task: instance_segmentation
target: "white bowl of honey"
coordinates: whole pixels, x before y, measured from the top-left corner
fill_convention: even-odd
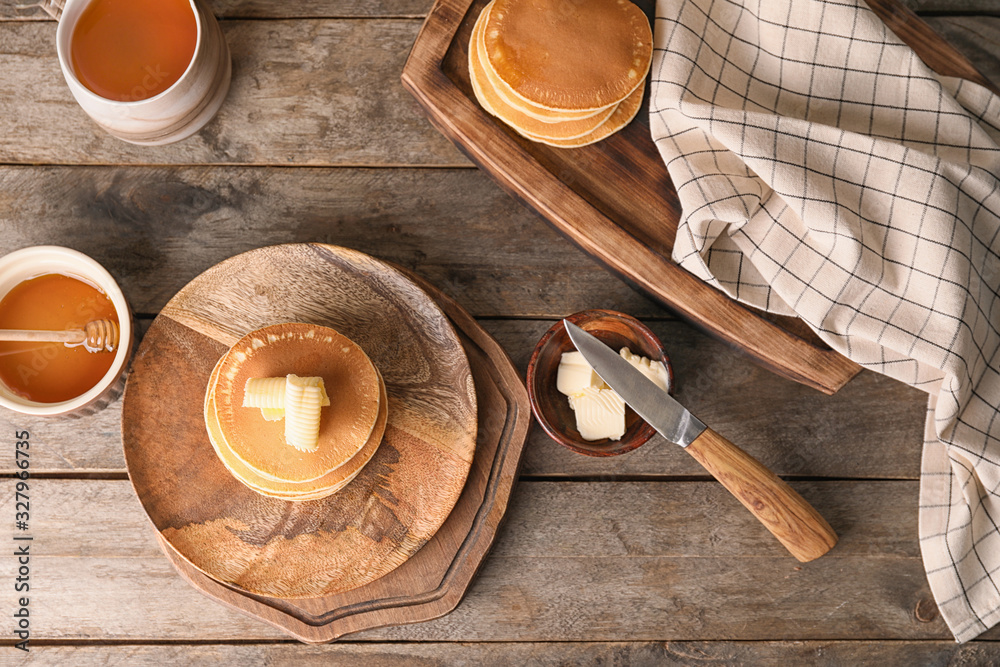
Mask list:
[[[63,3],[46,3],[45,8],[59,20],[56,35],[57,52],[61,69],[73,96],[88,115],[107,132],[126,141],[142,145],[162,145],[186,138],[204,126],[218,111],[229,89],[232,67],[230,52],[219,24],[203,0],[67,0]]]
[[[82,329],[88,322],[107,320],[116,323],[119,333],[117,343],[98,351],[85,345],[54,342],[0,342],[0,406],[30,415],[79,417],[100,410],[122,393],[134,339],[131,312],[121,289],[108,271],[89,256],[71,249],[57,246],[33,246],[0,257],[0,329],[58,331]]]

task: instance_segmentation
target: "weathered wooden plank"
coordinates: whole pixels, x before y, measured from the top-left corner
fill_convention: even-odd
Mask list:
[[[249,19],[340,18],[424,18],[434,0],[305,0],[293,3],[282,0],[207,0],[207,5],[216,16],[223,19]],[[0,4],[0,20],[52,20],[49,15],[36,6],[23,6],[21,2]]]
[[[902,4],[919,13],[930,14],[978,14],[994,16],[1000,14],[1000,8],[994,0],[901,0]]]
[[[99,129],[74,102],[59,69],[54,46],[55,24],[51,22],[8,22],[0,25],[0,141],[0,163],[99,163],[329,165],[468,165],[467,160],[424,119],[415,100],[402,88],[399,75],[421,20],[315,20],[295,21],[224,21],[223,29],[233,57],[234,73],[230,92],[218,116],[194,137],[165,147],[140,147],[122,142]]]
[[[359,643],[348,640],[329,646],[308,646],[284,644],[216,645],[32,646],[30,655],[15,664],[94,667],[120,663],[136,667],[160,667],[165,664],[186,664],[332,666],[377,665],[381,667],[410,667],[415,664],[427,667],[505,667],[512,665],[554,666],[559,665],[628,665],[634,667],[665,667],[695,665],[756,665],[760,667],[783,667],[808,664],[817,667],[839,667],[864,664],[919,665],[926,667],[945,667],[951,665],[983,665],[1000,663],[1000,646],[992,642],[977,642],[961,645],[945,641],[904,641],[873,644],[849,641],[759,642],[712,641],[682,642],[551,642],[459,644],[430,642],[417,644]]]
[[[354,638],[426,641],[657,641],[723,637],[746,640],[894,638],[947,639],[947,630],[934,609],[915,544],[916,482],[796,482],[795,488],[824,511],[841,535],[841,544],[820,560],[800,565],[715,483],[563,483],[525,482],[516,489],[510,518],[483,570],[464,602],[448,616],[422,624],[362,632]],[[179,578],[155,547],[152,531],[125,481],[33,480],[31,486],[32,515],[27,533],[31,535],[30,603],[33,638],[83,641],[91,639],[161,641],[261,640],[281,637],[275,630],[208,602]],[[13,581],[17,565],[14,555],[0,555],[0,580]],[[13,480],[4,483],[2,514],[13,515]]]
[[[503,532],[493,551],[494,557],[513,558],[613,557],[728,558],[784,558],[788,553],[719,485],[713,482],[562,482],[522,481],[515,491]],[[127,480],[34,479],[29,482],[30,513],[29,530],[15,532],[33,536],[32,553],[43,558],[139,559],[160,557],[152,526]],[[822,559],[849,559],[853,558],[906,559],[919,558],[916,530],[917,483],[908,481],[874,482],[792,482],[796,489],[820,509],[840,535],[839,544]],[[0,485],[0,512],[14,518],[14,480],[1,480]]]
[[[423,17],[434,2],[430,0],[374,0],[367,2],[356,0],[337,0],[333,2],[321,0],[304,0],[290,4],[283,0],[209,0],[208,5],[215,15],[221,18],[287,19],[291,18],[338,17]],[[997,12],[997,7],[994,0],[900,0],[901,4],[919,12],[948,13],[969,13],[988,14]],[[34,6],[23,7],[20,3],[0,4],[0,20],[51,20],[47,14]]]
[[[188,281],[214,264],[246,250],[277,243],[317,241],[350,247],[413,270],[452,296],[475,316],[554,317],[590,307],[615,307],[642,316],[663,316],[665,311],[621,282],[499,189],[484,173],[469,169],[282,169],[227,167],[104,168],[100,167],[0,167],[0,254],[28,245],[56,243],[83,251],[102,263],[117,277],[135,312],[154,314]]]
[[[0,100],[0,163],[146,164],[391,165],[466,166],[470,163],[424,120],[415,101],[403,90],[398,76],[421,23],[418,19],[305,19],[292,21],[225,21],[223,27],[233,55],[235,68],[232,89],[218,117],[194,137],[174,145],[154,148],[131,146],[109,136],[90,121],[72,99],[59,70],[54,51],[54,23],[46,21],[0,23]],[[1000,17],[967,18],[978,36],[971,40],[955,35],[978,67],[988,73],[997,71],[997,52],[995,35],[1000,34]]]
[[[5,451],[0,456],[0,473],[10,473],[16,470],[13,449],[16,433],[27,431],[31,437],[30,464],[32,473],[61,472],[77,473],[90,472],[124,471],[124,459],[121,448],[121,433],[120,428],[121,406],[120,401],[116,401],[106,409],[96,414],[76,420],[31,418],[0,408],[0,432]]]
[[[618,482],[614,483],[526,482],[520,485],[507,517],[507,525],[492,553],[498,557],[561,558],[585,554],[592,557],[755,558],[787,556],[785,549],[715,482]],[[823,513],[840,537],[838,545],[820,560],[867,557],[881,559],[920,558],[915,521],[918,485],[914,482],[793,482],[794,488]]]
[[[71,559],[36,557],[31,560],[29,603],[32,637],[36,639],[105,640],[148,640],[171,641],[194,638],[220,640],[237,639],[243,637],[258,639],[281,639],[282,632],[259,621],[214,604],[186,584],[164,558],[99,559],[84,557]],[[0,565],[0,573],[10,582],[16,577],[11,558],[4,558]]]
[[[783,476],[867,478],[918,478],[925,404],[924,394],[871,372],[863,372],[836,395],[828,396],[772,375],[725,346],[677,321],[646,321],[666,345],[671,355],[677,386],[676,396],[700,417]],[[119,427],[120,402],[95,415],[74,421],[33,419],[5,411],[0,412],[0,434],[26,429],[32,433],[32,465],[34,471],[71,473],[120,471],[124,468]],[[704,475],[704,470],[690,457],[658,436],[639,449],[625,455],[609,458],[584,457],[556,445],[536,426],[528,438],[522,476],[584,476],[602,479]],[[496,337],[523,373],[534,345],[552,322],[533,320],[483,320],[486,330]],[[13,471],[13,452],[0,454],[0,471]]]
[[[792,558],[589,557],[575,556],[558,558],[490,557],[461,605],[446,616],[426,623],[367,631],[352,636],[357,639],[407,641],[658,641],[722,637],[741,640],[870,639],[948,639],[948,631],[939,617],[927,623],[917,620],[914,610],[933,606],[920,559],[857,558],[820,560],[798,571]],[[186,584],[163,558],[75,559],[36,557],[32,562],[30,604],[35,639],[135,641],[171,641],[259,640],[281,638],[281,631],[210,602]],[[0,577],[13,582],[12,557],[0,559]]]

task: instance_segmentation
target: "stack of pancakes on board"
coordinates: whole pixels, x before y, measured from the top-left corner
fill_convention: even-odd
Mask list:
[[[314,500],[328,496],[346,486],[373,456],[383,437],[387,420],[387,396],[382,377],[363,350],[352,341],[330,328],[309,324],[287,323],[265,327],[244,336],[219,360],[210,377],[204,404],[205,420],[210,440],[220,460],[239,481],[261,494],[287,500]],[[254,378],[284,377],[290,374],[322,378],[331,404],[321,408],[317,446],[314,451],[300,451],[286,442],[284,421],[266,421],[260,409],[243,407],[247,380]]]
[[[604,139],[627,125],[640,109],[652,54],[652,32],[644,12],[628,0],[493,0],[483,9],[473,28],[469,48],[469,68],[473,91],[483,108],[529,139],[558,147],[579,147]]]

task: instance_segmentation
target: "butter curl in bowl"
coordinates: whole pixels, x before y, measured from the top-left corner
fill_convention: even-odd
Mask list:
[[[580,422],[580,409],[602,412],[607,405],[612,407],[621,399],[603,392],[611,392],[596,375],[589,377],[586,369],[578,365],[582,360],[572,354],[576,350],[561,321],[551,327],[541,338],[533,351],[527,370],[527,387],[533,414],[540,425],[553,440],[575,452],[592,456],[613,456],[631,451],[648,441],[656,431],[624,404],[624,432],[617,439],[605,416],[583,415],[584,421]],[[644,365],[641,358],[651,361],[646,371],[659,376],[669,392],[673,388],[673,377],[669,359],[661,342],[647,327],[631,316],[611,310],[586,310],[565,318],[591,334],[618,352],[625,348],[633,364]],[[656,362],[662,362],[662,371],[656,371]],[[567,371],[564,353],[570,366],[577,366]],[[564,368],[561,379],[559,370],[561,363]],[[592,438],[608,434],[612,436]]]

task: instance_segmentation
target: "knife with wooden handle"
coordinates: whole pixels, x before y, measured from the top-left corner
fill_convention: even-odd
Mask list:
[[[751,456],[708,427],[690,412],[602,342],[565,319],[564,324],[573,343],[599,376],[641,417],[667,439],[681,446],[727,489],[802,563],[821,557],[837,543],[836,533],[815,509],[776,475]]]

